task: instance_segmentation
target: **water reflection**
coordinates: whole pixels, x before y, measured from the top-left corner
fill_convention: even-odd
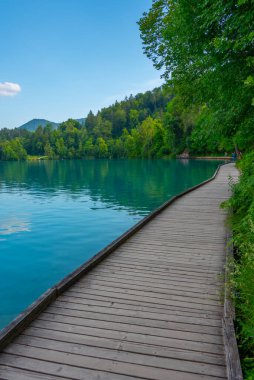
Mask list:
[[[14,215],[13,217],[9,217],[5,218],[2,220],[0,220],[0,235],[9,235],[21,232],[30,232],[30,224],[27,220],[15,217]]]
[[[0,163],[0,190],[9,192],[15,189],[32,194],[35,198],[50,200],[60,194],[75,200],[88,195],[95,203],[99,201],[114,207],[121,206],[133,212],[146,212],[158,206],[164,200],[188,187],[192,186],[210,176],[218,165],[216,161],[162,160],[72,160],[68,161],[11,162]]]

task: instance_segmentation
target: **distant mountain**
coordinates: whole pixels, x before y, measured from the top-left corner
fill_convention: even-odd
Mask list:
[[[24,129],[30,131],[35,131],[39,125],[40,126],[44,127],[48,124],[51,124],[54,129],[55,129],[58,127],[59,123],[52,122],[44,119],[33,119],[24,124],[17,128],[22,129]]]
[[[24,124],[17,128],[22,129],[24,129],[30,131],[35,131],[38,127],[39,126],[45,127],[47,124],[51,124],[54,130],[55,129],[59,126],[60,123],[52,122],[45,119],[33,119]],[[85,118],[81,118],[79,119],[74,119],[76,120],[81,124],[83,124],[85,122]]]

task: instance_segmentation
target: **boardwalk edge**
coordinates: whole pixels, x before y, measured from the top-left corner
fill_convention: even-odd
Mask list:
[[[226,259],[225,282],[224,305],[224,314],[222,322],[225,351],[226,358],[227,374],[228,380],[243,380],[243,376],[241,366],[240,358],[237,343],[234,326],[235,312],[234,306],[231,300],[230,295],[230,291],[226,285],[229,277],[229,263],[233,258],[233,252],[232,233],[228,226],[227,231]]]

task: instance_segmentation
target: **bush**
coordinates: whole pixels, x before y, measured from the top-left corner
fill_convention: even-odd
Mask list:
[[[245,380],[254,380],[254,151],[244,157],[238,164],[241,173],[239,182],[233,185],[233,194],[230,200],[223,205],[232,209],[232,215],[230,219],[233,235],[233,241],[235,249],[235,260],[232,273],[233,291],[233,295],[236,311],[236,331],[244,376]]]

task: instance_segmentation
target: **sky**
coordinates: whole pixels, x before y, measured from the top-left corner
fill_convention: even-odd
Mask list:
[[[0,127],[14,128],[34,118],[43,118],[51,121],[60,122],[69,118],[84,118],[91,109],[95,113],[101,108],[109,105],[129,95],[148,90],[161,85],[160,73],[153,67],[152,63],[143,53],[137,22],[144,12],[150,8],[153,0],[0,0]]]

